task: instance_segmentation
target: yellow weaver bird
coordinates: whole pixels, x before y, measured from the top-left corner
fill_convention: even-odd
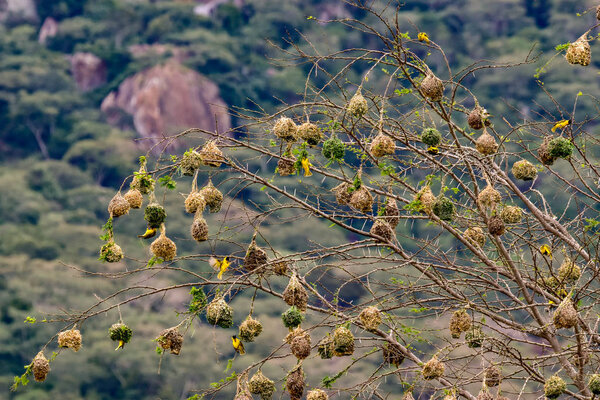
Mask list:
[[[228,258],[227,256],[220,260],[216,259],[218,258],[212,257],[209,259],[209,263],[214,270],[218,270],[220,272],[219,273],[217,277],[220,281],[222,279],[223,273],[227,270],[230,265],[230,261],[229,263]]]
[[[562,120],[556,123],[551,129],[552,132],[554,132],[558,129],[563,129],[571,123],[571,122],[570,118],[569,120]]]
[[[310,168],[312,165],[309,160],[308,158],[304,158],[301,160],[301,164],[304,171],[304,176],[307,177],[312,176],[312,171],[311,173]]]
[[[147,239],[154,237],[156,234],[157,229],[148,227],[146,231],[143,235],[138,235],[138,238]]]
[[[240,339],[238,339],[236,335],[233,335],[232,338],[232,344],[235,351],[241,355],[244,355],[245,353],[245,349],[243,344]]]
[[[433,155],[437,155],[439,154],[439,150],[438,148],[434,146],[429,146],[427,150],[428,153]]]
[[[428,37],[427,33],[423,32],[419,32],[421,33],[418,33],[418,40],[422,42],[426,42],[428,44],[430,43],[430,39]]]
[[[552,252],[550,246],[546,244],[544,244],[539,249],[541,254],[547,256],[551,259],[552,259]]]
[[[126,343],[122,340],[119,340],[119,342],[117,348],[114,350],[116,351],[120,349],[124,349],[124,344]]]

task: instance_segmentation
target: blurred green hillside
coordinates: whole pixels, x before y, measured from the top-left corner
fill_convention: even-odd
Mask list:
[[[176,312],[186,310],[189,288],[175,291],[164,297],[140,301],[123,310],[123,317],[135,331],[134,341],[118,354],[107,337],[107,328],[119,318],[114,311],[83,324],[84,348],[78,353],[61,354],[45,384],[32,383],[13,394],[7,388],[61,324],[23,323],[26,318],[85,308],[126,284],[159,286],[186,282],[179,274],[135,275],[124,281],[89,277],[73,266],[89,272],[111,270],[97,260],[102,226],[108,217],[106,206],[125,178],[137,169],[137,157],[145,151],[133,140],[139,137],[131,124],[110,125],[100,108],[103,99],[129,76],[166,61],[172,53],[135,57],[129,49],[136,45],[167,45],[187,54],[181,63],[214,82],[227,106],[275,111],[282,101],[290,104],[300,100],[311,64],[283,64],[274,60],[284,56],[274,46],[290,49],[290,40],[299,41],[301,48],[308,49],[300,34],[315,43],[319,51],[330,52],[345,48],[381,46],[371,36],[334,24],[321,24],[308,16],[326,19],[350,16],[378,25],[373,17],[334,0],[245,0],[241,6],[226,2],[215,8],[209,16],[195,15],[192,2],[128,0],[34,0],[34,16],[16,13],[6,16],[0,28],[0,280],[0,398],[31,400],[186,399],[194,390],[226,377],[227,359],[233,357],[228,332],[217,331],[205,324],[196,323],[180,357],[165,357],[158,376],[158,359],[152,340],[161,329],[178,323]],[[493,116],[504,116],[511,123],[519,120],[518,112],[556,120],[560,117],[544,111],[552,103],[533,76],[555,52],[555,46],[575,40],[596,16],[591,13],[576,16],[594,4],[578,0],[405,0],[400,16],[407,32],[416,37],[415,25],[444,48],[454,72],[484,58],[503,63],[524,61],[528,54],[544,53],[536,63],[512,69],[483,70],[463,81]],[[266,224],[262,233],[280,253],[300,250],[310,241],[332,245],[354,239],[315,219],[283,226]],[[598,93],[598,57],[589,68],[575,70],[558,56],[541,79],[559,103],[570,109],[577,92]],[[278,318],[285,305],[275,299],[259,296],[254,312],[267,328],[243,360],[236,359],[234,369],[240,370],[266,354],[286,333]],[[74,80],[68,56],[78,52],[93,53],[107,65],[104,82],[93,90],[81,91]],[[177,209],[189,187],[180,186],[173,192],[164,191],[170,220],[170,235],[177,239],[181,253],[195,251],[194,243],[187,238],[191,218]],[[130,250],[128,257],[147,259],[147,246],[135,237],[145,229],[140,210],[132,212],[139,224],[115,223],[121,246]],[[309,384],[316,385],[321,378],[339,372],[344,366],[339,359],[311,365]],[[57,22],[57,33],[40,44],[39,31],[49,16]],[[240,296],[234,302],[236,325],[245,318],[248,301]],[[595,103],[582,101],[577,110],[580,119],[597,114]],[[257,190],[244,190],[245,205],[264,202],[264,194]],[[264,371],[280,377],[291,365],[289,359]],[[341,295],[347,302],[362,295],[359,289],[349,286]],[[221,229],[226,223],[222,214],[209,218],[210,229]],[[242,189],[224,181],[220,190],[231,195]],[[365,71],[358,64],[349,75],[357,82]],[[401,386],[390,377],[387,390],[400,394]],[[431,69],[442,68],[443,59],[432,56]],[[185,265],[196,272],[208,270],[208,265],[190,265]],[[325,283],[334,287],[341,276],[328,276]],[[236,238],[247,241],[252,232],[241,232]],[[218,251],[242,252],[233,246]],[[275,283],[282,289],[286,283],[283,278]],[[237,199],[232,206],[243,209]],[[256,161],[258,169],[268,167]],[[289,188],[297,181],[289,178]],[[553,199],[560,202],[560,192]]]

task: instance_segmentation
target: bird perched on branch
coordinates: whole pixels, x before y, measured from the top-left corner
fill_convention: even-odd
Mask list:
[[[546,244],[545,244],[540,247],[540,253],[543,255],[548,256],[551,260],[552,258],[552,252],[550,246]]]
[[[154,237],[156,235],[157,229],[155,228],[148,227],[146,231],[143,235],[138,235],[138,238],[147,239]]]
[[[551,128],[551,131],[554,132],[558,129],[563,129],[571,123],[571,121],[570,119],[566,119],[558,122]]]
[[[245,349],[243,344],[240,339],[238,339],[236,335],[233,335],[232,338],[232,344],[235,351],[241,355],[244,355],[245,353]]]
[[[209,263],[214,270],[219,271],[217,278],[221,280],[224,273],[228,268],[230,266],[230,262],[228,260],[228,256],[226,256],[221,260],[220,260],[214,257],[209,258]]]

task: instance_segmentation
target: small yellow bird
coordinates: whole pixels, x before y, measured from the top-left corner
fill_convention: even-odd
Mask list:
[[[117,348],[114,350],[116,351],[120,349],[124,349],[124,344],[126,343],[122,340],[119,340]]]
[[[551,128],[551,131],[554,132],[558,129],[563,129],[571,123],[571,119],[567,120],[566,119],[558,122]]]
[[[552,259],[552,252],[550,246],[546,244],[544,244],[539,249],[541,254],[547,256],[551,259]]]
[[[215,271],[220,271],[217,277],[220,281],[221,280],[224,273],[228,268],[230,266],[230,262],[228,260],[228,256],[226,256],[221,260],[216,259],[218,258],[212,257],[209,259],[209,263],[211,266]]]
[[[310,168],[312,165],[309,159],[307,158],[303,158],[301,161],[302,167],[304,170],[304,175],[305,177],[309,177],[312,176],[312,171],[311,173]]]
[[[430,39],[428,37],[427,33],[423,32],[419,32],[421,33],[418,33],[418,40],[422,42],[426,42],[428,44],[430,43]]]
[[[235,351],[241,355],[244,355],[245,353],[245,349],[243,344],[240,339],[238,339],[236,335],[233,335],[232,338],[232,344]]]
[[[157,229],[148,227],[146,231],[143,235],[138,235],[138,238],[147,239],[154,237],[156,235]]]
[[[439,150],[438,148],[434,146],[429,146],[427,150],[428,153],[433,155],[437,155],[439,154]]]

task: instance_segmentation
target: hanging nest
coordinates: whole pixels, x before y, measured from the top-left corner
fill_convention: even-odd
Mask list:
[[[382,133],[379,133],[372,142],[370,146],[370,151],[373,155],[373,156],[377,158],[389,155],[393,155],[395,151],[395,144],[394,140],[390,137]]]
[[[173,327],[164,330],[160,332],[159,336],[155,339],[159,346],[164,350],[169,350],[171,354],[178,355],[180,354],[181,349],[184,339],[183,335],[179,331],[177,327]]]
[[[556,159],[556,157],[555,157],[550,154],[549,147],[549,143],[551,139],[550,137],[545,137],[544,141],[542,143],[538,149],[538,156],[543,164],[548,166],[553,165],[553,164]]]
[[[480,153],[484,155],[491,155],[496,153],[498,149],[499,145],[498,144],[492,135],[490,135],[485,128],[482,134],[477,140],[476,143],[476,150]]]
[[[286,388],[289,394],[291,400],[301,400],[304,391],[305,381],[305,376],[301,364],[298,364],[291,370],[287,377],[286,382]]]
[[[495,387],[499,385],[502,379],[502,374],[499,368],[494,365],[492,365],[485,370],[484,379],[485,377],[485,384],[489,387]]]
[[[353,187],[350,183],[344,182],[343,182],[332,189],[335,195],[337,203],[341,205],[348,205],[352,196],[352,192],[348,191]]]
[[[258,370],[252,377],[249,382],[248,387],[250,393],[259,395],[263,400],[270,400],[275,392],[275,386],[274,382],[262,374],[261,370]]]
[[[517,223],[521,222],[523,211],[520,207],[514,206],[505,206],[500,215],[500,217],[504,223]]]
[[[339,357],[343,356],[352,355],[354,352],[354,337],[350,330],[346,327],[340,326],[334,331],[333,340],[334,351],[334,355]]]
[[[588,382],[588,387],[591,392],[595,395],[600,395],[600,374],[592,374],[589,379]],[[600,10],[600,5],[599,8]]]
[[[359,315],[359,319],[361,323],[367,331],[377,331],[378,327],[382,322],[381,312],[378,308],[373,306],[370,306],[363,309]]]
[[[454,312],[450,320],[449,325],[449,329],[453,338],[460,338],[461,333],[467,332],[471,329],[472,325],[472,320],[470,316],[465,309],[461,309]]]
[[[562,158],[566,159],[570,157],[573,153],[574,147],[570,140],[562,137],[558,137],[551,139],[548,143],[548,151],[551,157],[555,158]]]
[[[577,312],[575,308],[571,299],[567,297],[565,298],[554,312],[553,317],[553,322],[556,329],[563,329],[561,328],[569,329],[575,326],[578,321],[578,317]]]
[[[487,111],[482,106],[476,105],[471,111],[468,116],[467,119],[468,124],[471,129],[477,130],[481,129],[485,126],[491,125],[487,119],[488,115]]]
[[[306,289],[302,286],[296,274],[297,273],[293,273],[288,284],[283,293],[283,299],[288,305],[297,307],[301,311],[306,311],[308,296]]]
[[[564,282],[568,282],[572,283],[577,281],[581,276],[582,272],[580,267],[574,263],[570,257],[566,256],[558,271],[558,276],[560,280]]]
[[[115,263],[120,261],[124,256],[124,254],[120,246],[118,245],[111,239],[110,241],[102,246],[100,252],[100,259],[110,263]]]
[[[277,165],[277,171],[280,176],[285,176],[294,175],[296,172],[296,166],[295,168],[296,158],[291,154],[285,154],[282,156],[287,158],[280,158]]]
[[[399,346],[391,343],[387,343],[382,347],[383,362],[387,365],[394,365],[397,369],[401,365],[405,358]]]
[[[368,111],[368,107],[367,100],[362,96],[361,89],[359,88],[349,102],[347,108],[348,113],[357,118],[362,117]]]
[[[223,297],[219,296],[214,298],[206,307],[206,316],[207,322],[211,325],[220,327],[226,329],[233,327],[233,309],[226,302]]]
[[[421,83],[420,88],[424,96],[434,102],[441,101],[443,97],[443,93],[444,89],[443,82],[438,78],[430,71],[429,71],[426,76]]]
[[[292,306],[281,315],[284,326],[290,329],[298,328],[302,322],[304,318],[302,314],[296,306]]]
[[[497,216],[492,216],[488,221],[488,230],[490,234],[496,236],[500,236],[504,234],[505,232],[505,224],[503,220],[499,217]]]
[[[430,186],[427,185],[421,189],[415,196],[414,201],[421,204],[418,205],[419,211],[424,212],[428,214],[432,214],[434,205],[436,202],[436,198],[431,190]]]
[[[383,238],[383,241],[377,240],[380,243],[385,243],[390,242],[394,240],[395,236],[394,232],[392,228],[384,219],[380,218],[376,218],[376,219],[370,230],[370,234],[379,236]]]
[[[222,193],[214,186],[210,178],[207,185],[203,187],[200,191],[211,213],[216,213],[220,211],[224,197]]]
[[[544,392],[545,396],[549,399],[555,399],[557,398],[566,391],[566,384],[564,380],[557,375],[555,375],[546,380],[544,387]]]
[[[202,213],[206,206],[206,200],[202,193],[196,190],[192,190],[186,198],[185,201],[185,209],[187,213],[195,214],[198,209]]]
[[[122,347],[130,341],[133,334],[133,330],[126,325],[122,323],[114,323],[109,329],[109,336],[111,340],[119,342],[119,347]]]
[[[284,141],[289,142],[294,142],[297,140],[298,132],[298,128],[294,121],[290,118],[282,116],[278,119],[273,128],[273,132],[276,136]]]
[[[530,162],[526,160],[521,160],[514,163],[512,168],[512,172],[515,178],[521,180],[528,181],[532,180],[536,177],[538,172],[536,167]]]
[[[298,136],[309,145],[313,146],[317,145],[321,141],[323,136],[319,129],[314,123],[306,122],[299,126],[298,131]]]
[[[440,133],[437,129],[433,128],[425,128],[422,133],[421,136],[421,141],[425,144],[429,146],[437,146],[440,144],[442,137]]]
[[[276,262],[272,264],[273,268],[273,271],[276,275],[283,276],[287,274],[289,268],[288,267],[289,262],[284,260],[282,261]]]
[[[392,229],[396,228],[400,221],[400,212],[395,199],[388,197],[385,202],[383,207],[383,211],[381,214],[384,220],[389,224]]]
[[[465,334],[465,340],[469,348],[479,348],[481,347],[486,336],[480,326],[472,326]]]
[[[40,382],[44,382],[50,370],[49,362],[44,355],[42,351],[40,351],[33,360],[31,368],[34,376],[35,381]]]
[[[483,248],[484,244],[485,246],[486,239],[485,235],[483,231],[480,227],[470,227],[465,230],[463,235],[465,239],[469,241],[472,245]]]
[[[307,394],[306,400],[328,400],[329,398],[326,392],[320,389],[312,389],[314,390],[310,390]]]
[[[372,195],[365,186],[362,185],[352,193],[348,204],[353,208],[364,213],[371,213],[374,201]]]
[[[478,196],[478,203],[483,209],[487,208],[492,209],[496,207],[494,206],[501,201],[501,196],[499,192],[494,189],[492,185],[488,183],[487,187],[480,192]]]
[[[253,342],[262,332],[263,328],[261,323],[250,315],[242,322],[239,327],[239,338],[244,342]]]
[[[342,160],[345,154],[345,146],[343,142],[334,134],[323,143],[322,153],[325,158],[329,160]]]
[[[491,394],[487,388],[483,388],[479,393],[477,397],[475,398],[478,400],[494,400],[494,396]]]
[[[110,200],[108,207],[108,211],[110,216],[116,218],[128,214],[130,207],[130,203],[122,196],[120,191]]]
[[[148,223],[148,228],[159,228],[165,220],[167,215],[164,207],[159,204],[155,202],[153,202],[146,207],[144,213],[144,218]]]
[[[574,42],[570,44],[567,50],[565,57],[568,62],[569,63],[574,65],[578,64],[584,66],[589,66],[591,59],[591,48],[585,34],[580,37]]]
[[[443,362],[439,361],[436,356],[433,357],[423,365],[422,372],[423,378],[426,380],[431,380],[439,378],[443,376],[445,370],[445,366]]]
[[[455,212],[455,208],[453,203],[449,199],[443,195],[440,195],[436,200],[432,208],[432,212],[439,218],[444,221],[452,221],[454,217]]]
[[[175,243],[170,239],[166,235],[166,229],[162,228],[160,237],[153,241],[150,247],[150,250],[155,257],[163,259],[165,261],[169,261],[173,260],[176,256],[177,248]]]
[[[60,332],[58,335],[58,343],[59,347],[64,348],[70,348],[77,352],[81,348],[82,344],[82,337],[80,331],[76,329],[71,329],[71,330]]]
[[[207,166],[218,167],[224,162],[224,157],[222,152],[214,142],[215,141],[208,141],[203,147],[200,152],[200,156],[203,164]]]
[[[294,335],[291,341],[290,346],[292,354],[298,359],[301,360],[306,359],[310,355],[311,351],[311,340],[310,336],[306,331],[302,331],[302,333]]]
[[[252,239],[250,244],[248,248],[244,259],[243,266],[247,271],[252,272],[257,269],[264,267],[267,264],[268,260],[266,252],[256,244],[256,239],[255,241],[256,233]]]
[[[202,217],[201,212],[197,212],[193,222],[190,229],[192,238],[198,242],[202,242],[208,240],[209,236],[209,232],[208,227],[206,220]]]
[[[131,189],[139,190],[143,195],[146,195],[153,192],[155,187],[155,182],[153,178],[146,172],[145,163],[140,167],[139,171],[134,173],[134,176],[130,185]]]
[[[202,158],[200,154],[196,150],[190,149],[183,154],[179,167],[183,175],[189,176],[193,176],[196,170],[200,168],[202,164]]]
[[[143,196],[141,192],[137,189],[131,189],[123,196],[125,199],[129,204],[130,208],[134,209],[138,209],[141,208],[143,201]]]
[[[319,355],[321,359],[331,359],[334,355],[334,346],[333,339],[328,333],[326,337],[325,337],[319,342],[317,350]]]

